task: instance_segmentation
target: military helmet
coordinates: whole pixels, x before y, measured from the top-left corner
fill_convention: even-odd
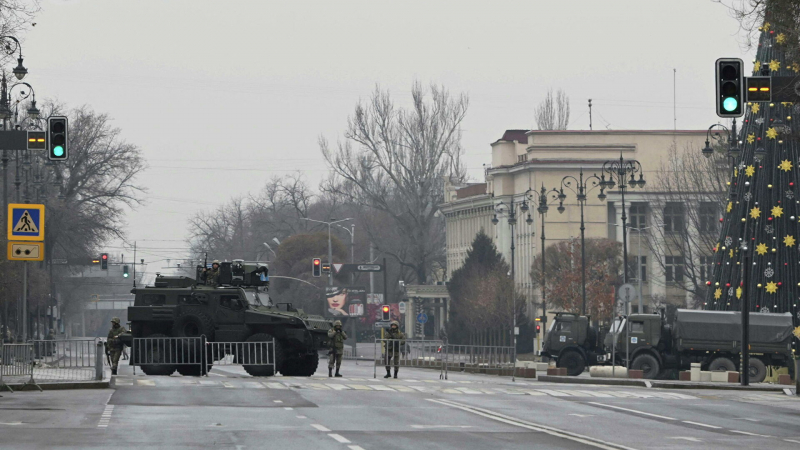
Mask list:
[[[393,320],[390,322],[390,326],[392,326],[393,325],[398,327],[399,329],[399,322],[397,320]]]
[[[113,323],[120,324],[120,319],[117,317],[115,317],[111,319],[112,324]]]
[[[342,326],[342,322],[339,320],[335,320],[337,321],[334,321],[333,326],[335,326],[333,327]]]
[[[218,260],[213,260],[212,265],[215,264],[220,265],[220,261]]]

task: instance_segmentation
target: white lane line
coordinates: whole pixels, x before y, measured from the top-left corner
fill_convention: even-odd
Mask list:
[[[346,390],[351,390],[351,388],[345,385],[329,383],[325,385],[332,389],[337,391]]]
[[[450,400],[432,399],[425,400],[456,408],[497,421],[505,423],[522,428],[546,433],[561,438],[570,440],[606,450],[633,450],[632,448],[621,445],[608,442],[544,425],[534,423],[508,416],[489,410],[477,407],[461,404]]]
[[[789,388],[784,388],[783,391],[785,395],[794,396],[795,394],[793,390]]]
[[[685,423],[700,426],[715,429],[719,429],[723,427],[721,427],[707,424],[684,420],[684,421],[681,422]]]
[[[330,432],[331,430],[319,424],[311,424],[311,426],[319,431],[326,432]]]
[[[283,401],[279,400],[273,400],[273,402],[279,404],[283,403]]]
[[[667,420],[677,420],[677,419],[665,416],[635,410],[621,407],[594,402],[586,402],[589,404],[595,405],[597,406],[615,409],[621,410],[634,413],[648,416],[662,419]]]
[[[652,388],[652,385],[650,381],[646,380],[644,382],[646,387],[648,388]]]
[[[731,432],[741,434],[750,436],[763,437],[770,437],[772,436],[766,435],[753,433],[744,431],[736,430],[730,430]]]
[[[297,415],[299,416],[295,416],[299,419],[305,419],[308,417],[303,415]]]
[[[796,443],[800,444],[800,441],[796,440],[788,439],[784,439],[784,441],[795,443]]]
[[[232,383],[225,381],[221,381],[222,385],[226,388],[233,388],[235,387]]]
[[[340,443],[347,444],[351,443],[352,442],[338,434],[329,434],[327,435]]]
[[[283,409],[291,411],[292,410],[294,409],[291,407],[286,407]]]
[[[351,450],[364,450],[363,448],[357,445],[351,445],[347,447]]]
[[[538,391],[554,397],[562,397],[571,396],[571,395],[560,391],[552,390],[538,389]]]

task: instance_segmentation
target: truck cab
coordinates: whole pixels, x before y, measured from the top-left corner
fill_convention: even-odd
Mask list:
[[[586,366],[596,365],[605,361],[605,354],[598,338],[599,333],[596,328],[591,325],[589,316],[583,316],[573,313],[557,312],[545,337],[541,355],[554,359],[558,367],[566,367],[568,375],[576,376],[583,372]]]

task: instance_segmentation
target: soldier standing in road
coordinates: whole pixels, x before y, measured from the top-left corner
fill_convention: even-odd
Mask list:
[[[219,274],[220,260],[213,260],[211,269],[205,269],[203,272],[202,277],[206,285],[214,286],[218,285],[219,278]]]
[[[111,321],[112,327],[107,336],[106,349],[110,354],[111,358],[111,371],[112,375],[117,375],[118,363],[124,347],[124,343],[119,339],[119,335],[127,331],[120,324],[120,320],[118,317],[114,317]]]
[[[340,373],[339,373],[343,355],[344,343],[347,338],[347,334],[342,330],[342,324],[340,320],[336,320],[334,323],[334,327],[328,331],[328,335],[330,342],[329,360],[328,364],[329,372],[329,377],[331,377],[334,366],[335,363],[336,370],[335,377],[341,377]]]
[[[386,351],[386,374],[384,378],[391,378],[390,367],[392,360],[392,356],[394,360],[394,378],[397,378],[399,367],[399,360],[402,346],[405,344],[405,336],[403,332],[399,330],[399,323],[394,319],[391,323],[390,328],[386,333],[385,337]]]

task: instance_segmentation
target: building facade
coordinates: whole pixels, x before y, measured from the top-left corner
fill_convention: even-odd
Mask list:
[[[641,163],[645,180],[654,180],[672,149],[695,149],[700,152],[706,138],[706,130],[560,131],[507,130],[501,139],[491,144],[492,164],[485,171],[485,183],[462,186],[447,184],[445,188],[445,202],[440,208],[446,219],[447,241],[447,277],[462,265],[476,233],[483,229],[494,241],[498,249],[510,263],[511,228],[503,214],[498,215],[498,225],[492,223],[498,204],[509,205],[513,202],[516,213],[514,266],[516,287],[536,309],[528,308],[530,312],[541,310],[539,294],[532,284],[530,273],[534,258],[541,253],[541,224],[534,199],[527,214],[519,209],[526,192],[537,191],[544,185],[548,190],[560,187],[563,176],[577,176],[582,169],[585,176],[600,175],[604,162],[620,158],[635,159]],[[628,258],[637,258],[642,268],[642,290],[645,308],[666,302],[682,307],[688,304],[688,292],[676,285],[683,280],[680,257],[666,257],[665,265],[655,263],[643,234],[652,226],[670,226],[670,224],[653,224],[651,208],[664,203],[654,201],[660,193],[655,191],[652,183],[644,188],[626,189],[625,206],[628,218]],[[585,238],[607,238],[623,242],[621,192],[616,189],[606,190],[607,198],[604,202],[597,198],[599,188],[588,193],[584,210]],[[545,216],[545,246],[580,237],[580,207],[573,193],[568,192],[563,214],[559,214],[553,206]],[[637,283],[638,266],[629,272],[629,282]],[[529,213],[532,220],[531,224],[526,223]],[[669,211],[659,216],[670,217]]]

